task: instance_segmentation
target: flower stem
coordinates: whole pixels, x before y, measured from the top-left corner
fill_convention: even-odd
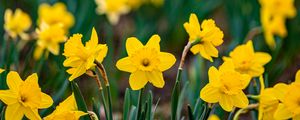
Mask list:
[[[255,27],[250,30],[247,34],[245,38],[245,41],[252,40],[254,39],[254,37],[262,33],[263,31],[262,32],[262,27],[258,26],[259,27]]]
[[[144,89],[143,87],[139,92],[139,97],[137,105],[137,110],[138,110],[136,115],[136,119],[134,120],[139,120],[141,111],[143,110],[141,110],[142,108],[142,100]]]
[[[238,120],[240,115],[240,114],[245,113],[249,110],[253,109],[258,107],[258,104],[251,104],[249,105],[245,108],[239,109],[234,116],[233,120]]]

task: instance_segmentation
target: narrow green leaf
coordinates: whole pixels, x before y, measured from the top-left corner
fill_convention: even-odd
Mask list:
[[[199,115],[201,107],[200,104],[201,100],[202,99],[198,98],[194,107],[194,109],[193,113],[194,119],[198,120],[196,119],[200,117],[200,113]]]
[[[160,101],[160,98],[159,98],[154,108],[151,118],[151,120],[155,119],[154,118],[155,113],[158,105]]]
[[[101,120],[100,114],[101,112],[101,108],[100,110],[101,106],[100,104],[95,102],[94,98],[92,98],[93,108],[94,113],[96,114],[99,120]]]
[[[137,109],[135,106],[132,106],[130,110],[129,120],[135,120],[136,119]]]
[[[72,90],[74,93],[74,94],[76,101],[78,109],[79,110],[87,113],[88,112],[87,107],[81,92],[77,84],[77,82],[76,84],[73,80],[71,83]],[[83,120],[90,120],[90,117],[86,115],[80,118]]]
[[[188,108],[188,112],[189,120],[194,120],[194,118],[192,110],[189,104],[187,107]]]
[[[177,117],[176,115],[177,120],[181,119],[180,118],[181,112],[184,102],[184,100],[187,94],[187,90],[189,83],[188,81],[187,81],[184,86],[179,96],[177,108],[176,113]]]
[[[182,69],[178,69],[176,80],[175,85],[172,92],[171,101],[171,120],[175,120],[176,118],[177,109],[178,105],[178,99],[180,91],[180,81],[181,77]]]
[[[151,120],[151,116],[153,115],[152,112],[153,96],[152,91],[149,91],[148,94],[148,104],[146,116],[146,120]]]
[[[131,105],[130,100],[130,90],[127,88],[126,88],[124,100],[123,113],[123,120],[128,120],[128,115],[130,108]]]

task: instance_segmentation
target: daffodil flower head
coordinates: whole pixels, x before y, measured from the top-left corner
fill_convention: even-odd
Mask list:
[[[12,71],[8,73],[7,78],[7,84],[9,89],[7,90],[0,90],[0,100],[6,104],[7,106],[5,113],[5,119],[10,120],[20,120],[23,118],[24,114],[28,119],[39,120],[41,119],[38,113],[38,109],[41,109],[50,107],[53,103],[53,102],[52,98],[48,95],[42,92],[41,89],[38,84],[38,77],[36,73],[35,73],[31,75],[24,81],[22,80],[17,72]]]
[[[45,22],[49,25],[58,24],[62,24],[65,31],[67,32],[69,28],[70,28],[74,25],[75,21],[74,17],[72,13],[68,11],[65,5],[65,4],[58,2],[51,6],[51,5],[44,3],[39,6],[38,10],[38,14],[39,18],[38,19],[38,23],[41,24],[41,22]]]
[[[25,33],[31,26],[32,22],[29,15],[24,12],[20,9],[16,9],[14,14],[13,11],[11,9],[7,9],[5,12],[4,19],[4,28],[5,30],[8,34],[10,36],[14,39],[16,39],[18,35],[19,36],[24,40],[26,40],[28,39],[28,35]],[[21,21],[23,22],[20,22]]]
[[[88,70],[94,67],[95,65],[94,63],[96,60],[101,63],[105,57],[107,53],[108,49],[106,45],[107,44],[98,44],[98,38],[96,30],[93,27],[90,41],[86,42],[85,47],[82,43],[82,39],[81,41],[82,35],[80,34],[73,34],[73,36],[69,38],[65,44],[64,51],[63,55],[67,58],[66,59],[63,64],[66,67],[72,67],[66,71],[71,75],[69,79],[71,81],[78,77],[82,75]]]
[[[66,120],[64,119],[73,120],[79,120],[80,117],[85,115],[88,114],[78,110],[76,101],[73,92],[72,95],[71,95],[66,99],[60,103],[52,113],[44,118],[46,120]]]
[[[219,70],[214,67],[210,67],[208,72],[209,78],[209,83],[201,90],[200,94],[200,98],[209,103],[215,103],[219,102],[220,106],[226,111],[232,111],[233,107],[244,108],[249,104],[249,102],[246,95],[243,93],[243,89],[245,89],[248,85],[250,81],[251,77],[247,74],[242,74],[236,71],[235,71],[233,62],[231,61],[225,61],[219,68]]]
[[[164,87],[165,81],[164,81],[162,72],[168,69],[173,66],[176,60],[176,58],[172,54],[165,52],[161,52],[159,42],[160,44],[160,37],[157,35],[153,35],[149,40],[145,46],[136,38],[135,37],[131,37],[126,40],[126,48],[128,56],[119,60],[116,65],[119,70],[127,72],[130,72],[131,74],[129,78],[129,83],[132,89],[134,90],[138,90],[144,87],[148,82],[152,83],[155,87],[160,88]]]
[[[250,40],[245,44],[244,44],[237,46],[234,50],[230,52],[229,57],[223,57],[223,60],[226,61],[228,60],[233,61],[235,68],[235,70],[243,74],[248,74],[252,77],[257,77],[263,74],[264,72],[264,68],[263,66],[268,63],[271,59],[271,57],[268,53],[260,52],[255,52],[254,49],[253,44],[251,40]]]
[[[127,0],[95,0],[96,4],[98,5],[96,9],[96,12],[99,14],[106,14],[106,15],[108,19],[111,24],[116,25],[118,22],[121,15],[126,14],[130,11],[130,8],[127,2]]]
[[[43,54],[45,49],[46,49],[48,53],[49,50],[52,54],[57,55],[59,54],[60,47],[59,44],[60,43],[64,42],[67,38],[65,35],[65,31],[62,24],[58,24],[48,25],[47,23],[43,22],[42,23],[39,29],[36,30],[37,35],[38,37],[37,42],[37,46],[34,52],[34,57],[36,60],[41,58],[42,54]]]
[[[299,69],[296,75],[295,82],[291,83],[290,85],[286,85],[285,87],[280,90],[282,90],[280,99],[281,103],[279,103],[278,107],[274,115],[274,118],[279,119],[288,119],[293,118],[293,120],[299,120],[300,118],[300,94],[296,94],[298,93],[295,91],[300,91],[300,72]]]
[[[211,19],[205,20],[202,23],[200,27],[200,25],[197,16],[193,13],[190,15],[189,22],[184,23],[184,27],[186,31],[189,35],[189,41],[192,42],[196,40],[200,40],[201,41],[200,43],[195,45],[190,49],[192,53],[196,54],[199,53],[204,58],[212,62],[213,62],[212,56],[213,57],[218,57],[218,50],[215,48],[223,43],[223,32],[216,26],[215,21]]]
[[[208,120],[220,120],[220,119],[217,115],[213,114],[209,116]]]

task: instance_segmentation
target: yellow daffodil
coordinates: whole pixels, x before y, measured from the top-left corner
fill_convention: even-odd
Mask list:
[[[215,103],[219,102],[220,106],[226,111],[230,111],[234,108],[232,107],[244,108],[248,106],[249,102],[246,95],[243,93],[243,89],[245,89],[248,85],[250,81],[251,77],[247,74],[242,74],[234,70],[234,65],[232,61],[225,61],[219,68],[219,70],[212,66],[209,70],[208,72],[209,78],[209,83],[201,90],[200,94],[200,98],[209,103]]]
[[[220,119],[217,115],[213,114],[209,116],[208,120],[220,120]]]
[[[107,44],[98,44],[98,37],[96,32],[94,28],[93,27],[90,41],[86,42],[85,47],[82,43],[82,39],[81,41],[82,35],[80,34],[75,34],[71,37],[67,41],[65,44],[64,51],[63,55],[67,58],[66,59],[63,64],[66,67],[72,67],[66,71],[71,75],[69,79],[71,81],[85,73],[88,70],[95,66],[94,62],[96,60],[101,63],[105,57],[107,53],[108,49],[106,45]]]
[[[144,0],[127,0],[127,3],[131,9],[137,9],[146,1]]]
[[[26,40],[28,39],[28,35],[24,33],[30,28],[30,27],[32,23],[29,15],[24,12],[20,9],[16,9],[14,15],[13,12],[11,9],[7,9],[5,12],[4,19],[4,28],[5,30],[8,34],[10,36],[14,39],[16,39],[17,36],[19,36],[23,39]]]
[[[296,16],[296,9],[293,4],[294,4],[294,0],[259,0],[259,1],[261,5],[261,23],[264,30],[264,34],[266,42],[269,46],[270,48],[274,49],[276,46],[274,35],[278,35],[283,38],[286,37],[287,33],[285,25],[285,19],[288,18],[292,18]]]
[[[52,6],[51,6],[48,4],[44,3],[39,6],[38,11],[38,17],[39,15],[38,21],[40,25],[43,22],[47,23],[49,25],[58,24],[62,24],[64,29],[66,31],[74,25],[75,20],[73,15],[67,10],[66,6],[62,3],[58,2],[59,3],[56,3]]]
[[[152,83],[155,87],[161,88],[163,87],[165,83],[164,81],[162,72],[168,69],[173,66],[176,60],[176,59],[172,54],[165,52],[161,52],[159,42],[160,44],[160,37],[157,35],[153,35],[149,40],[145,46],[140,42],[137,38],[133,37],[128,38],[126,42],[126,48],[128,56],[119,60],[116,65],[118,69],[126,72],[130,72],[131,74],[129,78],[129,83],[132,89],[134,90],[138,90],[144,87],[148,82]]]
[[[8,120],[20,120],[22,119],[24,115],[29,119],[35,120],[39,120],[41,119],[38,113],[38,109],[41,109],[50,107],[53,103],[53,102],[52,98],[48,95],[42,92],[41,89],[38,84],[38,77],[36,73],[35,73],[31,75],[24,81],[22,80],[17,72],[12,71],[8,73],[7,78],[7,84],[9,89],[7,90],[0,90],[0,100],[6,104],[7,105],[5,113],[5,119]]]
[[[282,90],[282,94],[280,98],[278,99],[282,102],[281,103],[280,102],[276,111],[275,110],[274,118],[277,119],[288,119],[292,118],[294,120],[300,120],[300,103],[299,105],[300,98],[300,94],[297,93],[297,91],[300,91],[300,77],[299,75],[300,73],[299,69],[296,75],[296,79],[295,82],[294,82],[289,85],[285,85],[287,86],[283,89]],[[277,92],[276,94],[278,94]]]
[[[271,59],[271,57],[268,53],[260,52],[255,52],[254,50],[252,41],[250,40],[245,44],[237,46],[231,53],[230,51],[229,57],[223,57],[224,62],[225,61],[229,60],[233,61],[235,68],[235,70],[239,72],[244,74],[248,74],[252,77],[257,77],[263,74],[264,72],[264,68],[263,66],[268,63]]]
[[[0,68],[0,74],[6,70]]]
[[[44,52],[45,48],[47,50],[46,52],[50,51],[52,54],[56,55],[60,54],[59,53],[60,48],[59,43],[61,43],[65,41],[67,37],[65,36],[65,32],[63,28],[62,29],[62,24],[57,24],[51,25],[49,26],[48,24],[44,23],[42,23],[39,30],[38,28],[37,31],[36,29],[38,38],[37,41],[37,46],[34,52],[34,58],[36,59],[40,59],[40,58]],[[47,57],[46,55],[45,57]]]
[[[218,57],[218,51],[216,48],[216,46],[218,46],[222,44],[223,42],[223,32],[217,27],[213,19],[204,20],[200,26],[198,19],[196,15],[192,13],[190,16],[189,21],[189,22],[184,23],[184,27],[187,32],[189,35],[189,41],[192,42],[196,40],[200,40],[200,43],[195,45],[190,49],[192,53],[196,54],[199,53],[204,58],[212,62],[213,62],[212,56],[213,57]]]
[[[96,10],[98,14],[106,14],[107,17],[110,23],[114,25],[118,23],[120,16],[129,12],[130,10],[130,8],[128,4],[127,5],[127,0],[95,0],[98,6]]]
[[[259,117],[258,115],[259,120],[274,120],[274,114],[277,109],[280,102],[279,98],[280,99],[283,96],[284,92],[281,92],[285,90],[287,86],[287,85],[283,83],[279,83],[277,84],[272,88],[265,88],[264,83],[264,81],[261,75],[260,79],[261,89],[259,97],[259,105],[258,109],[259,113]]]
[[[80,117],[87,114],[83,112],[78,110],[76,101],[73,93],[71,96],[70,96],[58,105],[56,108],[51,114],[44,118],[46,120],[67,120],[65,119],[72,120],[79,120]]]

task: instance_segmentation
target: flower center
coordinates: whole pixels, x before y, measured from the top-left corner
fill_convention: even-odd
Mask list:
[[[145,68],[146,67],[150,65],[150,63],[149,59],[145,58],[142,60],[142,64]]]
[[[27,98],[23,96],[21,96],[21,100],[24,104],[27,100]]]

